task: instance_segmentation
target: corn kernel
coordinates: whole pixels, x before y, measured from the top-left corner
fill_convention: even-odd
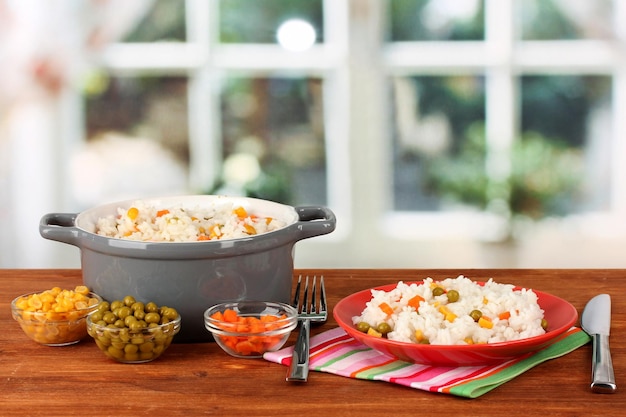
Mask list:
[[[127,217],[134,221],[138,216],[139,212],[139,211],[136,207],[132,207],[127,210]]]

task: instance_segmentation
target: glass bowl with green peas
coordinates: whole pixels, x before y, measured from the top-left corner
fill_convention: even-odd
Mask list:
[[[109,302],[104,301],[99,304],[97,310],[87,318],[87,331],[107,357],[122,363],[139,363],[148,362],[160,357],[169,346],[181,327],[181,317],[175,309],[167,306],[159,306],[152,302],[145,303],[138,301],[132,296],[127,296],[122,299]]]

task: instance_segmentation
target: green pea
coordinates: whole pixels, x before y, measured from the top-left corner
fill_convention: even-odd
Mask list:
[[[152,302],[147,302],[149,303],[145,304],[145,311],[149,313],[150,312],[159,312],[159,309],[156,303]]]
[[[143,353],[151,352],[153,351],[154,345],[152,342],[146,342],[139,345],[139,348],[140,352],[145,352]]]
[[[357,330],[364,333],[367,333],[370,328],[370,325],[366,322],[358,322],[356,326]]]
[[[112,340],[111,347],[112,347],[120,351],[122,351],[125,349],[126,343],[119,340],[114,340],[113,342]]]
[[[392,331],[393,330],[389,324],[385,322],[381,322],[377,327],[377,331],[383,335],[385,335]]]
[[[160,355],[166,347],[164,344],[162,344],[154,347],[153,351],[154,355]]]
[[[97,308],[97,311],[101,312],[105,312],[109,310],[110,310],[110,303],[106,301],[101,301],[103,302],[100,302]]]
[[[452,290],[454,289],[450,290],[447,293],[448,302],[453,303],[459,300],[459,294],[457,290]]]
[[[545,330],[547,330],[548,326],[548,323],[546,319],[544,317],[541,321],[541,327]]]
[[[140,332],[143,327],[144,327],[141,322],[140,320],[136,320],[132,322],[131,322],[128,327],[131,332],[135,333]]]
[[[117,319],[117,318],[114,313],[109,311],[109,312],[104,313],[102,320],[107,324],[114,324]]]
[[[107,349],[107,353],[114,358],[118,359],[122,359],[124,356],[124,355],[123,351],[113,346],[109,346]]]
[[[143,344],[145,340],[143,336],[141,335],[134,335],[136,336],[132,337],[130,341],[132,344],[139,345]]]
[[[140,302],[137,301],[130,306],[133,311],[133,312],[138,310],[145,311],[145,307],[144,303]]]
[[[101,350],[106,350],[108,346],[112,345],[111,344],[111,340],[107,337],[103,336],[99,337],[96,340],[97,345],[99,346]]]
[[[123,306],[123,301],[117,300],[115,300],[111,302],[109,308],[110,311],[114,311]]]
[[[132,306],[135,302],[136,304],[136,299],[132,296],[130,295],[128,295],[124,297],[123,301],[124,305],[128,306]]]
[[[126,328],[121,328],[119,331],[118,336],[119,340],[128,343],[130,339],[130,334],[128,329]]]
[[[96,323],[102,320],[104,313],[98,309],[93,313],[90,316],[92,322]]]
[[[126,327],[130,327],[130,324],[133,322],[137,321],[137,319],[134,315],[130,315],[126,317],[125,316],[124,322]]]
[[[445,291],[444,290],[442,287],[437,286],[432,289],[432,295],[436,297],[441,295],[444,294]]]
[[[123,320],[128,316],[132,314],[132,311],[130,307],[128,306],[123,306],[116,310],[117,312],[117,314],[116,314],[119,318]]]
[[[149,312],[145,315],[144,320],[149,324],[154,323],[158,323],[161,321],[161,317],[158,313],[154,312]]]
[[[169,307],[167,307],[161,310],[161,316],[167,318],[169,322],[175,319],[178,318],[178,313],[176,309]]]
[[[480,310],[474,309],[476,310],[472,310],[469,314],[472,319],[476,322],[482,317],[482,313]]]

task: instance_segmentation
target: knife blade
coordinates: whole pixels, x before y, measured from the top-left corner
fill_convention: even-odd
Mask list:
[[[586,305],[582,314],[581,325],[584,331],[592,337],[592,380],[590,388],[593,392],[602,393],[614,393],[617,389],[609,346],[609,339],[611,319],[611,299],[609,294],[601,294],[592,298]]]

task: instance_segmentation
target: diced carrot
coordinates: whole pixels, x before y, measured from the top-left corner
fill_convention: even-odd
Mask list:
[[[238,217],[243,219],[244,218],[248,217],[248,213],[247,212],[243,207],[240,206],[236,208],[235,207],[234,212]]]
[[[229,322],[233,322],[231,323],[237,322],[238,319],[238,315],[236,311],[231,309],[226,309],[223,313],[223,315],[224,321]]]
[[[280,327],[278,321],[287,317],[286,315],[277,316],[271,315],[261,315],[260,317],[250,316],[239,316],[235,310],[227,309],[223,313],[217,312],[210,317],[224,322],[219,325],[223,330],[240,332],[250,334],[249,336],[222,336],[221,339],[228,348],[243,356],[261,354],[268,350],[273,348],[276,344],[282,341],[281,336],[260,336],[264,332],[274,330]]]
[[[164,215],[168,214],[170,211],[166,209],[162,210],[157,211],[156,217],[162,217]]]
[[[413,307],[416,311],[419,307],[421,302],[425,301],[426,300],[422,297],[418,295],[416,295],[413,297],[407,302],[408,306]]]
[[[384,303],[379,304],[379,308],[385,313],[388,315],[392,315],[394,312],[394,311],[387,303],[383,302]]]
[[[197,241],[206,241],[210,240],[210,237],[204,234],[202,234],[197,237]]]
[[[507,311],[502,313],[497,317],[501,320],[506,320],[510,318],[511,314],[509,311]]]
[[[246,223],[244,223],[244,227],[247,233],[251,235],[256,235],[257,233],[256,229],[251,225]]]

